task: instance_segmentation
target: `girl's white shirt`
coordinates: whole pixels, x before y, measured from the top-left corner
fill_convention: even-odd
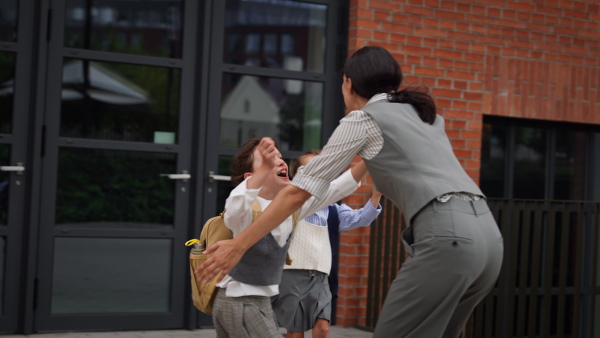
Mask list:
[[[225,206],[226,211],[224,218],[225,224],[232,231],[234,238],[252,223],[252,205],[254,200],[258,200],[263,212],[271,202],[258,196],[260,189],[247,189],[247,178],[233,190],[227,200]],[[312,197],[299,209],[298,221],[337,201],[349,195],[356,190],[360,186],[360,182],[356,182],[353,177],[349,169],[339,177],[332,181],[326,195],[322,200]],[[231,297],[254,296],[273,296],[279,294],[279,289],[278,285],[261,286],[246,284],[237,281],[227,274],[217,286],[221,288],[226,288],[226,296]],[[284,222],[274,229],[271,233],[280,246],[284,246],[292,231],[292,217],[290,216]]]

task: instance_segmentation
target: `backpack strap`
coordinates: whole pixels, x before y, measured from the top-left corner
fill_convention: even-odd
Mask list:
[[[262,209],[260,203],[257,201],[259,200],[254,200],[252,206],[252,221],[256,220],[262,213]]]
[[[252,219],[253,221],[257,219],[262,213],[262,209],[258,200],[254,200],[253,204],[252,205]],[[292,214],[292,232],[298,220],[299,211],[299,209]]]
[[[292,232],[293,230],[296,225],[298,221],[299,210],[295,211],[292,215]]]

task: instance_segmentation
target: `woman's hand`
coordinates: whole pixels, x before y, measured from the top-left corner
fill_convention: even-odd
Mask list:
[[[234,239],[231,240],[223,240],[216,243],[207,248],[204,252],[204,254],[212,254],[210,258],[207,260],[195,270],[195,273],[198,281],[204,280],[207,283],[220,273],[216,283],[220,282],[239,261],[245,252],[241,246],[237,245]]]

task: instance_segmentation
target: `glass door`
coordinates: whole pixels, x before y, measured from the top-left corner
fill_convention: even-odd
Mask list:
[[[26,213],[24,209],[26,192],[30,187],[29,182],[30,159],[27,154],[28,116],[31,106],[28,97],[30,90],[31,39],[33,13],[23,9],[32,6],[32,1],[0,0],[0,332],[13,332],[17,328],[19,315],[22,309],[20,296],[22,289],[21,276],[23,272],[22,255],[23,232]]]
[[[335,1],[287,1],[267,2],[256,0],[225,0],[215,2],[212,16],[226,18],[213,24],[210,76],[210,86],[208,124],[216,127],[208,129],[208,139],[216,140],[215,146],[207,149],[206,169],[221,177],[230,175],[231,160],[241,145],[251,138],[269,136],[276,140],[285,159],[290,160],[308,150],[321,147],[343,115],[343,102],[340,95],[341,75],[340,70],[345,54],[345,46],[341,37],[345,35],[343,25],[339,20],[345,16],[342,5]],[[210,179],[205,191],[204,215],[212,215],[221,211],[232,187],[231,183],[217,179]]]
[[[174,328],[183,326],[188,278],[187,251],[183,243],[187,240],[190,187],[196,178],[191,175],[192,131],[195,40],[197,1],[179,0],[57,0],[51,2],[51,29],[50,33],[42,157],[40,243],[38,254],[37,306],[34,331],[63,330],[110,330]]]

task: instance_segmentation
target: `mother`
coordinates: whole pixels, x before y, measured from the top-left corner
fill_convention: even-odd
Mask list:
[[[215,254],[196,271],[200,279],[209,279],[220,271],[228,272],[239,260],[246,250],[295,211],[312,195],[320,198],[327,190],[329,183],[345,169],[357,154],[364,160],[377,188],[401,210],[409,225],[402,235],[402,240],[409,256],[391,286],[375,329],[374,337],[458,337],[473,309],[491,290],[499,273],[503,254],[502,237],[486,203],[483,193],[466,173],[455,156],[445,131],[443,118],[436,114],[436,107],[430,95],[411,87],[396,92],[403,80],[401,68],[388,51],[378,46],[366,46],[355,52],[345,63],[342,90],[346,107],[353,111],[342,119],[320,155],[313,159],[302,174],[296,176],[292,183],[278,194],[271,204],[254,223],[234,239],[217,243],[205,252]]]

